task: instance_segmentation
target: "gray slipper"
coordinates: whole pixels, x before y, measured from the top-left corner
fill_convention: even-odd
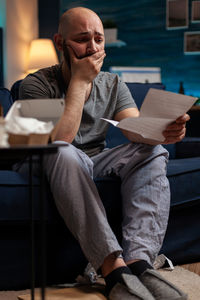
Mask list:
[[[147,269],[143,274],[139,276],[140,281],[142,282],[155,298],[155,299],[162,300],[184,300],[188,299],[187,295],[184,293],[170,282],[163,278],[158,271],[151,269]]]
[[[141,282],[136,276],[128,274],[122,274],[123,279],[125,283],[125,285],[118,283],[113,287],[109,295],[108,299],[111,300],[155,300],[155,299],[150,293],[148,290]]]

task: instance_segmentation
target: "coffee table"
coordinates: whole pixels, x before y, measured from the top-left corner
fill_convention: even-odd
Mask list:
[[[35,258],[34,260],[35,252],[35,242],[34,244],[35,236],[34,224],[33,193],[33,164],[35,161],[39,162],[40,174],[39,178],[40,188],[40,223],[41,245],[40,249],[41,261],[40,269],[41,275],[41,299],[44,300],[45,298],[46,274],[46,240],[45,217],[45,205],[44,196],[45,188],[44,190],[45,180],[45,176],[43,167],[43,163],[44,155],[48,155],[56,153],[58,151],[58,147],[65,146],[67,144],[49,144],[47,145],[30,145],[6,147],[0,148],[0,169],[5,169],[5,164],[10,163],[24,159],[28,160],[29,170],[29,175],[28,173],[29,181],[29,200],[30,204],[31,234],[31,299],[34,300],[35,296]]]

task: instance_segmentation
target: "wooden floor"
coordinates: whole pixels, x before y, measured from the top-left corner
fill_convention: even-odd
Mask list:
[[[200,274],[200,262],[196,263],[188,264],[180,265],[180,266],[190,271],[198,274],[199,276]]]

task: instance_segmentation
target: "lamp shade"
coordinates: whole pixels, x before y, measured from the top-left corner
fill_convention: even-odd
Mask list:
[[[28,67],[27,68],[29,73],[33,73],[39,69],[51,66],[58,63],[58,59],[56,51],[53,43],[52,40],[48,39],[33,39],[31,43],[29,53]]]

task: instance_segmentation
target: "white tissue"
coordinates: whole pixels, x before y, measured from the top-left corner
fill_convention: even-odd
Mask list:
[[[13,116],[13,118],[10,118],[6,123],[5,127],[7,132],[14,134],[28,135],[33,133],[38,134],[47,134],[51,132],[54,126],[52,122],[43,122],[38,120],[34,118],[28,118],[16,116]]]
[[[0,118],[0,147],[7,147],[9,146],[8,141],[8,135],[5,130],[5,121],[2,121],[4,120]]]

